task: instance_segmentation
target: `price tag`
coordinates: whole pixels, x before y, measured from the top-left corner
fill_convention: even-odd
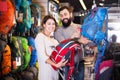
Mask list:
[[[34,17],[32,17],[32,24],[34,24]]]
[[[16,57],[16,66],[21,66],[21,57]]]

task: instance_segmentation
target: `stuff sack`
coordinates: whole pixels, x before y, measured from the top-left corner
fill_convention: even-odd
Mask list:
[[[0,34],[4,34],[4,35],[8,33],[15,24],[15,9],[10,0],[0,0]]]
[[[9,44],[11,48],[12,56],[12,72],[17,72],[25,70],[29,64],[30,59],[31,55],[29,48],[27,39],[23,37],[16,36],[12,36],[10,41]]]
[[[35,66],[35,65],[37,61],[37,52],[35,46],[35,42],[33,37],[29,37],[27,38],[28,40],[28,44],[31,50],[31,58],[29,64],[29,66]]]
[[[67,77],[64,79],[69,80],[70,80],[71,77],[74,71],[74,67],[75,65],[73,64],[77,63],[78,60],[78,64],[81,58],[80,54],[81,56],[80,52],[81,54],[81,51],[80,44],[77,42],[73,40],[65,40],[63,41],[58,45],[55,47],[50,57],[50,59],[56,63],[60,62],[62,59],[68,60],[68,64],[67,62],[66,66],[69,66],[68,71]],[[53,69],[57,70],[57,68],[53,66],[52,65]],[[76,59],[75,60],[75,55],[77,55]],[[77,53],[75,52],[77,49]]]
[[[86,16],[82,25],[82,32],[81,32],[83,36],[87,37],[88,39],[96,43],[96,44],[100,44],[103,39],[108,39],[106,38],[107,34],[107,9],[106,8],[98,7],[99,8],[95,8],[89,12],[87,16]],[[105,24],[106,23],[106,25],[102,25]],[[106,18],[106,22],[105,20]]]
[[[30,29],[30,35],[35,38],[38,33],[40,30],[40,24],[41,20],[40,22],[41,18],[41,11],[39,5],[35,4],[31,4],[30,6],[31,10],[32,24],[32,25]]]
[[[6,47],[5,47],[3,52],[1,53],[2,55],[1,59],[2,59],[0,63],[0,73],[1,73],[0,77],[1,77],[8,74],[10,71],[11,73],[11,50],[9,46],[10,45],[6,45]]]

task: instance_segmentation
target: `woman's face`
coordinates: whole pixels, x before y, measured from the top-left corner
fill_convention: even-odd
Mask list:
[[[42,26],[44,26],[44,31],[49,32],[49,33],[54,32],[56,25],[55,26],[55,21],[52,19],[48,19],[46,23]]]

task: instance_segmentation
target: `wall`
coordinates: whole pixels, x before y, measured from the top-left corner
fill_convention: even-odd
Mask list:
[[[46,15],[48,14],[48,0],[32,0],[32,3],[35,3],[39,5],[41,10],[41,11],[42,15],[41,13],[42,18]]]

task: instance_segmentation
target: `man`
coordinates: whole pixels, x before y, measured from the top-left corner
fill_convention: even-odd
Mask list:
[[[80,25],[76,24],[72,22],[73,16],[72,18],[73,14],[72,16],[72,10],[68,7],[64,6],[60,8],[59,11],[60,19],[62,23],[62,26],[57,29],[54,35],[56,39],[60,42],[64,40],[68,39],[72,38],[70,39],[75,38],[79,38],[78,41],[83,44],[86,44],[90,41],[88,39],[82,36],[80,36]],[[75,75],[74,80],[84,80],[84,62],[82,59],[79,63],[78,73],[76,74]],[[66,79],[68,67],[65,67],[64,69],[66,73],[65,72],[65,77]]]
[[[81,36],[80,35],[80,25],[76,24],[72,22],[73,17],[72,13],[72,9],[68,7],[64,6],[60,8],[59,11],[60,19],[62,23],[62,26],[58,28],[56,32],[55,31],[55,35],[54,35],[56,39],[60,42],[63,40],[70,38],[73,38]]]

